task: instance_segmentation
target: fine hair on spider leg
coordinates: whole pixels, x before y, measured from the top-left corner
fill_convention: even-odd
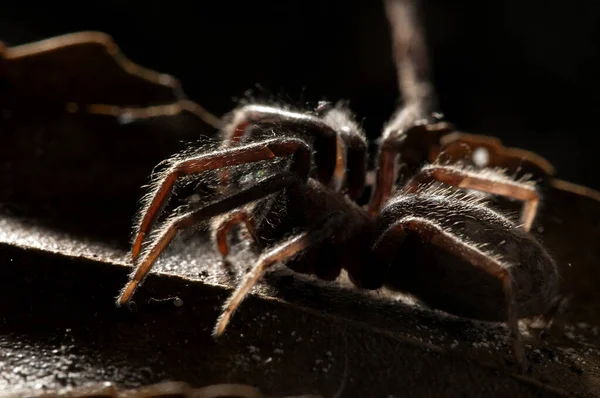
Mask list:
[[[530,230],[537,212],[540,196],[533,183],[525,180],[519,181],[509,178],[499,170],[486,169],[480,170],[469,169],[458,164],[451,165],[426,165],[403,187],[404,192],[413,192],[424,184],[429,184],[433,182],[438,182],[459,188],[476,190],[482,192],[520,200],[524,202],[521,217],[522,226],[526,231]]]
[[[150,243],[142,255],[136,267],[130,276],[130,281],[122,290],[117,300],[118,305],[127,303],[131,298],[137,288],[143,281],[157,259],[180,230],[189,228],[216,215],[229,211],[249,202],[279,191],[285,188],[302,183],[302,179],[296,173],[286,172],[269,177],[246,189],[216,200],[211,203],[182,215],[175,216],[168,220],[160,230],[152,235]]]
[[[401,263],[404,258],[416,259],[398,268],[392,268],[386,285],[393,290],[403,291],[411,293],[430,306],[462,317],[493,321],[507,321],[513,338],[515,354],[521,370],[527,366],[518,326],[518,319],[531,317],[550,310],[552,301],[558,290],[558,270],[553,260],[533,236],[499,213],[486,206],[482,199],[470,194],[430,185],[411,193],[400,193],[384,207],[377,221],[377,239],[373,250],[390,264]],[[418,235],[423,249],[408,249],[415,241],[411,234]]]
[[[174,162],[167,170],[162,173],[160,180],[152,186],[152,190],[148,195],[145,204],[140,213],[139,224],[135,227],[136,232],[132,248],[132,257],[135,261],[139,255],[145,237],[171,195],[176,181],[184,176],[191,175],[232,166],[265,160],[283,156],[293,156],[298,168],[302,169],[301,173],[308,175],[311,156],[310,149],[304,141],[297,139],[280,139],[274,138],[263,142],[253,143],[225,150],[218,150]]]
[[[325,101],[312,113],[293,111],[286,108],[258,104],[254,103],[246,104],[234,110],[225,118],[227,122],[222,130],[223,148],[231,147],[250,140],[263,139],[269,136],[274,127],[283,135],[294,136],[308,140],[314,148],[314,160],[316,165],[314,178],[336,190],[345,189],[349,197],[355,199],[363,192],[367,161],[367,147],[365,135],[345,102],[340,101],[335,106]],[[222,183],[227,183],[228,173],[222,173]]]
[[[283,242],[277,244],[263,252],[255,264],[224,305],[222,313],[219,318],[213,333],[216,336],[220,336],[224,331],[231,317],[242,301],[268,269],[278,263],[289,259],[308,248],[319,242],[330,238],[343,223],[346,217],[344,213],[333,213],[328,216],[320,223],[316,225],[314,229],[295,235]]]

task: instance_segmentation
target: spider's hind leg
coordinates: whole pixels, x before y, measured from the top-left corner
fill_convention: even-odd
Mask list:
[[[462,169],[455,166],[429,165],[422,168],[420,172],[408,183],[404,189],[405,192],[409,193],[417,191],[420,186],[433,182],[439,182],[459,188],[478,190],[482,192],[503,196],[520,200],[524,202],[523,208],[521,214],[521,220],[524,230],[529,231],[532,225],[536,215],[540,199],[539,194],[533,185],[528,184],[513,180],[500,174],[486,174],[469,170]]]
[[[485,273],[501,282],[507,311],[507,321],[512,340],[515,357],[521,371],[525,371],[528,367],[521,335],[519,330],[517,305],[511,273],[495,258],[488,255],[457,236],[443,229],[435,222],[420,217],[406,216],[395,222],[386,229],[375,243],[373,249],[377,258],[385,260],[392,258],[398,247],[408,233],[417,234],[423,242],[433,245],[466,261],[476,269]]]

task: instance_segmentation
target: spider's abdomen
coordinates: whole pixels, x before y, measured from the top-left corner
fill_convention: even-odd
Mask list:
[[[430,306],[460,316],[495,321],[507,320],[507,304],[501,276],[505,269],[512,277],[519,318],[530,317],[544,312],[557,292],[558,274],[556,265],[546,251],[532,235],[526,232],[511,221],[472,198],[449,191],[425,192],[401,196],[394,199],[382,210],[376,226],[377,236],[396,236],[387,242],[388,248],[384,260],[390,265],[385,285],[392,289],[411,293]],[[389,234],[393,230],[402,230],[403,234]]]

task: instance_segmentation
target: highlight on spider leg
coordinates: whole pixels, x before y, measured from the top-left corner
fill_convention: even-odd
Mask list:
[[[140,213],[139,222],[136,227],[131,253],[133,260],[137,259],[142,249],[143,240],[170,197],[176,181],[181,177],[194,174],[198,174],[206,171],[219,169],[281,157],[293,155],[308,165],[310,160],[310,149],[304,141],[296,139],[271,139],[258,143],[254,143],[223,150],[218,150],[181,160],[174,161],[172,165],[153,185],[151,190],[144,200],[144,204]]]
[[[336,213],[326,218],[321,226],[313,230],[298,234],[285,242],[270,249],[260,256],[254,267],[250,270],[244,279],[238,286],[226,303],[213,332],[214,337],[222,335],[233,314],[247,295],[269,268],[278,263],[290,258],[315,244],[331,237],[335,229],[339,227],[345,218],[343,215]]]
[[[427,165],[405,186],[405,192],[416,192],[421,186],[435,181],[454,186],[458,188],[471,189],[483,192],[515,199],[523,201],[524,203],[521,215],[521,222],[524,229],[529,231],[536,216],[540,198],[535,186],[526,182],[516,181],[497,171],[491,170],[477,170],[477,171],[466,169],[457,166]]]
[[[211,218],[278,191],[301,183],[300,177],[292,172],[285,172],[264,179],[246,189],[216,200],[203,207],[193,210],[188,213],[175,217],[165,222],[165,226],[159,231],[151,241],[137,266],[131,275],[130,280],[117,299],[117,305],[127,304],[135,290],[136,286],[140,285],[151,269],[153,265],[179,231],[191,227]]]
[[[306,232],[293,238],[284,244],[273,249],[261,256],[255,265],[240,284],[226,303],[223,311],[218,321],[213,333],[215,337],[222,335],[231,317],[249,292],[256,284],[264,274],[266,270],[278,262],[282,261],[292,256],[305,248]]]
[[[117,299],[117,305],[119,306],[128,303],[131,299],[137,288],[143,281],[150,271],[155,262],[175,236],[180,228],[179,224],[188,216],[184,215],[177,218],[172,221],[162,230],[158,236],[152,243],[151,247],[134,270],[130,276],[130,280],[122,290]]]

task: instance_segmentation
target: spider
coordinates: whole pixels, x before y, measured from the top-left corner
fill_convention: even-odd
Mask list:
[[[292,112],[264,106],[248,105],[233,112],[225,131],[226,135],[222,148],[173,162],[155,185],[136,231],[132,253],[137,266],[117,301],[119,305],[127,303],[156,260],[179,231],[221,214],[225,214],[213,228],[216,245],[225,258],[229,252],[227,234],[233,225],[243,223],[261,251],[260,257],[228,301],[214,331],[217,336],[222,334],[231,316],[246,295],[268,269],[281,261],[296,272],[314,274],[323,280],[334,280],[344,268],[355,286],[367,289],[387,288],[412,293],[431,306],[453,314],[487,320],[508,321],[515,340],[515,352],[520,364],[525,361],[519,333],[517,319],[543,313],[554,294],[558,277],[554,262],[539,243],[527,231],[532,223],[538,199],[533,185],[512,180],[500,174],[464,169],[454,165],[432,165],[421,168],[408,182],[389,198],[374,217],[352,200],[361,194],[365,179],[366,147],[364,136],[349,110],[341,106],[318,109],[321,116]],[[142,244],[178,178],[235,165],[273,160],[280,157],[288,158],[286,167],[271,168],[271,175],[239,182],[240,190],[226,191],[215,200],[183,214],[170,218],[141,252]],[[524,199],[523,229],[475,197],[459,190],[439,187],[431,182]],[[376,181],[386,180],[394,167],[379,167]],[[284,134],[271,138],[268,132],[274,126],[285,126]],[[386,157],[389,138],[383,140],[381,157]],[[376,185],[373,197],[377,197],[382,186]],[[235,171],[226,178],[239,179]],[[240,137],[236,144],[231,137]]]
[[[402,159],[410,166],[403,182],[396,178],[399,152],[418,155],[421,148],[431,155],[440,147],[425,142],[424,148],[406,147],[407,136],[424,136],[431,131],[438,142],[453,130],[428,109],[426,95],[416,90],[417,94],[392,120],[383,132],[377,164],[375,188],[366,209],[355,203],[365,185],[367,155],[365,136],[347,106],[322,104],[312,113],[294,112],[280,108],[250,104],[233,111],[223,131],[222,148],[172,161],[153,186],[135,230],[132,253],[136,266],[117,300],[118,305],[127,304],[160,255],[178,232],[219,216],[211,228],[216,245],[224,258],[229,253],[227,234],[234,225],[242,223],[261,254],[227,301],[214,329],[215,337],[223,333],[234,311],[267,270],[281,262],[296,272],[311,274],[325,280],[336,280],[343,268],[356,287],[372,290],[382,288],[411,293],[430,306],[456,315],[491,321],[507,321],[513,338],[514,352],[521,369],[526,368],[526,360],[518,326],[518,319],[546,313],[551,309],[557,292],[558,276],[556,264],[539,242],[528,232],[534,222],[540,197],[534,184],[511,178],[494,170],[462,167],[457,163],[435,163],[422,166],[418,157]],[[216,199],[167,220],[141,250],[147,236],[169,197],[177,179],[199,174],[218,170],[223,187]],[[489,197],[502,196],[523,201],[520,225],[485,203],[480,197],[464,190],[478,190]],[[514,152],[498,146],[499,161],[507,163],[516,156]],[[245,172],[230,167],[254,163],[259,171]],[[486,143],[483,138],[471,137],[474,143]],[[541,170],[545,166],[533,159],[532,164]]]

